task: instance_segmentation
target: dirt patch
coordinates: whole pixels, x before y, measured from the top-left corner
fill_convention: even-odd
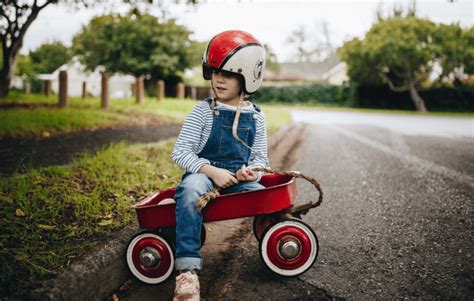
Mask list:
[[[299,123],[293,123],[281,129],[273,135],[269,142],[269,158],[271,167],[278,170],[289,170],[298,163],[299,158],[297,154],[307,129],[307,125]]]
[[[27,103],[0,103],[0,109],[6,109],[4,110],[13,109],[26,109],[33,110],[41,108],[58,108],[58,104],[40,103],[31,104]]]
[[[94,152],[101,148],[110,144],[125,141],[132,143],[144,143],[153,142],[177,136],[181,128],[181,124],[160,124],[158,125],[135,126],[99,129],[90,131],[84,131],[59,135],[42,139],[30,139],[8,138],[0,140],[0,174],[9,175],[15,171],[21,172],[31,168],[35,168],[53,165],[61,165],[68,164],[76,157],[85,152]],[[133,125],[133,117],[131,122]]]

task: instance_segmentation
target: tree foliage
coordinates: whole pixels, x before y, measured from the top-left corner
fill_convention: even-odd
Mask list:
[[[30,56],[26,55],[22,55],[20,54],[17,60],[17,64],[15,74],[18,75],[23,76],[21,75],[33,76],[37,74],[37,73],[31,60]]]
[[[104,66],[109,73],[121,72],[137,76],[148,75],[154,78],[161,78],[174,75],[191,65],[196,55],[192,53],[190,49],[195,50],[189,37],[191,32],[184,27],[176,24],[175,19],[160,23],[156,17],[135,11],[127,15],[123,16],[115,14],[105,15],[92,19],[89,25],[83,27],[82,31],[73,38],[73,52],[81,56],[82,61],[88,69],[93,70],[99,65]]]
[[[459,78],[459,74],[472,69],[472,60],[468,61],[472,54],[467,46],[469,42],[469,34],[472,30],[463,30],[457,25],[438,25],[428,20],[411,15],[406,17],[397,16],[386,19],[382,19],[372,27],[362,40],[356,38],[345,43],[340,50],[341,59],[347,63],[349,76],[355,83],[376,85],[382,83],[388,84],[391,89],[398,92],[409,91],[416,106],[419,110],[426,110],[423,99],[419,96],[418,92],[427,82],[436,64],[440,65],[443,71],[439,79],[451,77]]]
[[[467,74],[474,74],[474,27],[463,29],[457,24],[452,24],[448,25],[444,24],[439,24],[433,34],[433,39],[436,46],[436,50],[435,52],[436,58],[442,69],[442,73],[439,76],[439,80],[446,80],[451,81],[455,84],[459,85]]]
[[[277,60],[277,56],[268,44],[264,44],[266,59],[266,69],[270,70],[275,73],[279,73],[280,69],[280,66]]]
[[[101,1],[85,0],[9,0],[5,1],[0,1],[0,28],[2,47],[2,56],[0,74],[0,97],[7,96],[12,76],[14,73],[20,50],[23,45],[23,40],[27,31],[31,25],[36,19],[41,11],[49,5],[61,2],[87,6]]]
[[[59,41],[50,43],[44,44],[32,51],[30,51],[29,56],[33,65],[33,69],[38,73],[51,73],[64,64],[68,62],[71,58],[71,54],[69,49]]]
[[[315,30],[308,29],[306,26],[301,25],[293,30],[286,40],[295,50],[295,57],[298,62],[317,62],[322,61],[334,53],[335,49],[331,40],[331,35],[328,23],[327,22],[323,22],[317,25]]]
[[[24,36],[31,25],[36,19],[41,11],[51,4],[65,3],[76,7],[88,7],[96,5],[108,3],[114,5],[118,1],[104,0],[7,0],[5,1],[0,1],[0,29],[2,46],[0,52],[2,57],[0,60],[1,65],[0,74],[0,97],[7,95],[20,51],[23,45]],[[122,0],[121,2],[129,4],[133,9],[143,5],[148,6],[150,5],[157,6],[164,16],[166,8],[170,3],[186,3],[192,5],[196,5],[198,0],[161,0],[157,1],[151,0]]]

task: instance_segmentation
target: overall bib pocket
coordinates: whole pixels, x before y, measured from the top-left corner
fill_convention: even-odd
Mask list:
[[[221,125],[220,131],[220,138],[218,152],[218,156],[219,156],[228,160],[236,160],[244,158],[248,156],[249,150],[232,136],[232,126]],[[240,139],[247,144],[249,144],[249,138],[250,128],[237,128],[237,134]]]

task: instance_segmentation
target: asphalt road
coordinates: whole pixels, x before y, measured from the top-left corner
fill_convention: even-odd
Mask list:
[[[392,116],[360,114],[361,120],[350,122],[351,117],[343,114],[319,124],[318,114],[307,120],[313,124],[306,134],[309,138],[300,153],[299,171],[318,177],[326,193],[326,203],[305,218],[316,229],[320,239],[321,253],[318,264],[300,279],[324,289],[335,295],[351,299],[414,299],[470,299],[474,298],[473,281],[473,242],[474,152],[473,119],[459,123],[460,119],[402,116],[396,118]],[[302,185],[299,190],[302,201],[312,198],[310,187]],[[303,115],[294,114],[296,120],[306,119]]]
[[[372,299],[463,299],[472,300],[474,296],[473,278],[474,274],[473,210],[474,188],[474,150],[473,119],[459,119],[405,116],[391,116],[367,114],[346,114],[293,112],[294,120],[311,124],[300,134],[306,138],[298,153],[299,161],[295,164],[296,169],[319,180],[325,193],[325,201],[322,206],[311,211],[302,219],[314,228],[319,238],[320,250],[318,261],[308,272],[296,278],[283,279],[268,272],[259,258],[258,244],[251,233],[251,220],[245,221],[239,236],[233,237],[234,245],[227,257],[223,257],[217,265],[219,273],[204,283],[203,297],[210,300],[257,300]],[[303,182],[298,182],[298,203],[316,199],[316,190]]]

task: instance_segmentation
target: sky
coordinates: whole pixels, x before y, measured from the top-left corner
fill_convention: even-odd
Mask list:
[[[176,18],[178,23],[185,26],[193,32],[192,39],[199,41],[208,41],[216,34],[224,30],[235,29],[243,30],[252,34],[261,42],[269,45],[276,55],[279,62],[290,61],[295,58],[295,52],[288,40],[294,30],[302,26],[314,38],[308,42],[308,46],[312,46],[321,41],[322,31],[322,24],[326,23],[330,33],[330,42],[335,46],[341,46],[343,42],[355,37],[362,38],[376,20],[376,12],[379,7],[384,11],[391,11],[394,4],[400,5],[405,8],[411,6],[412,0],[350,0],[274,1],[243,0],[239,1],[209,0],[194,6],[173,4],[166,6],[166,18]],[[75,10],[62,5],[51,5],[42,11],[25,36],[24,46],[21,53],[25,53],[38,47],[42,44],[54,41],[60,41],[69,46],[74,35],[95,16],[103,14],[107,9],[100,6],[92,8]],[[416,3],[418,16],[428,18],[437,23],[458,23],[463,27],[474,26],[474,0],[455,0],[451,3],[447,0],[418,0]],[[112,10],[125,13],[129,7],[122,5],[116,5]],[[160,10],[155,7],[150,9],[150,13],[157,16],[161,16]]]

